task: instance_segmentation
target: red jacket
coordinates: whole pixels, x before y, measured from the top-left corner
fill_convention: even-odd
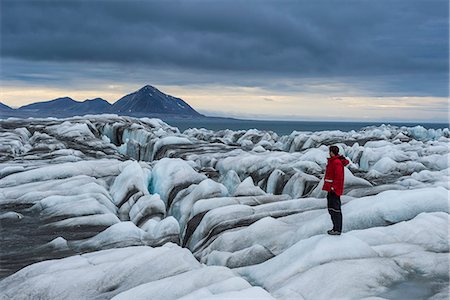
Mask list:
[[[342,156],[339,155],[328,158],[328,163],[326,167],[325,175],[324,180],[324,184],[322,190],[328,191],[332,191],[336,193],[336,195],[341,196],[344,190],[344,166],[348,165],[349,161]]]

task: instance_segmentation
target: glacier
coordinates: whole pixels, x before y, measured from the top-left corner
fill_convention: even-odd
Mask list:
[[[270,131],[188,129],[182,132],[158,119],[138,118],[113,115],[88,115],[62,119],[50,118],[0,119],[0,299],[449,299],[449,192],[450,132],[448,128],[437,129],[386,125],[365,127],[357,131],[293,131],[290,135],[280,136]],[[329,146],[334,143],[351,162],[345,169],[345,191],[342,197],[343,235],[336,237],[325,234],[331,224],[322,187]]]

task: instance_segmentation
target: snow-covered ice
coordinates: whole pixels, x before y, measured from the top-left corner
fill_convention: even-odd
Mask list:
[[[189,129],[183,132],[157,119],[122,117],[115,115],[89,115],[64,119],[0,119],[0,279],[0,299],[406,299],[449,299],[449,151],[450,132],[448,128],[400,127],[385,125],[347,132],[338,131],[296,132],[281,137],[271,131]],[[336,144],[351,163],[345,168],[345,191],[342,197],[343,233],[340,237],[325,235],[331,225],[322,184],[330,144]]]

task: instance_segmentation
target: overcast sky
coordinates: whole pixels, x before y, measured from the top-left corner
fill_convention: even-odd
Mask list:
[[[211,115],[266,119],[316,120],[430,121],[445,122],[448,116],[449,44],[448,0],[376,0],[254,1],[249,0],[187,1],[15,1],[1,0],[1,102],[16,107],[32,102],[68,96],[78,100],[100,97],[112,102],[146,84],[154,85],[162,91],[182,98],[199,111]]]

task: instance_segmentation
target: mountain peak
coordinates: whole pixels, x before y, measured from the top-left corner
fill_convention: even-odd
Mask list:
[[[170,114],[198,116],[201,115],[197,112],[185,102],[181,99],[166,94],[151,85],[145,85],[144,87],[134,92],[123,97],[113,104],[113,110],[119,113],[131,114],[136,113],[140,114],[144,113],[151,114]]]
[[[150,85],[146,85],[144,86],[140,89],[137,91],[153,91],[157,90],[156,88]]]

